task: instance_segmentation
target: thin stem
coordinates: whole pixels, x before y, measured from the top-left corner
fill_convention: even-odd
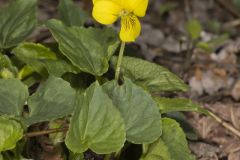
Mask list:
[[[118,80],[119,78],[120,73],[121,69],[122,59],[124,54],[125,46],[125,42],[122,42],[121,45],[119,54],[116,68],[115,75],[115,80]]]
[[[106,154],[104,158],[104,160],[110,160],[112,156],[110,155],[112,154]]]
[[[187,46],[186,59],[185,63],[183,67],[185,73],[189,68],[190,66],[191,65],[193,52],[196,47],[196,42],[194,41],[190,38],[187,43]]]
[[[122,153],[122,149],[119,150],[119,151],[114,154],[114,156],[116,159],[120,159],[121,153]]]
[[[67,131],[68,129],[68,127],[64,127],[66,128],[59,128],[46,130],[40,131],[30,132],[25,134],[24,136],[25,138],[29,138],[39,136],[50,134],[61,132]]]
[[[231,125],[225,122],[219,117],[213,113],[209,111],[208,111],[210,116],[223,126],[225,128],[230,131],[234,134],[240,138],[240,131],[239,131],[236,129]]]
[[[96,81],[98,81],[98,83],[101,83],[101,77],[97,76],[95,76]]]

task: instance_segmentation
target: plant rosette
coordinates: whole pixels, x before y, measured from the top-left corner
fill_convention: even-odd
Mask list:
[[[58,7],[60,18],[48,20],[42,24],[50,31],[55,42],[50,44],[25,42],[25,39],[37,28],[37,0],[14,0],[7,7],[0,10],[0,33],[3,33],[0,37],[0,124],[0,159],[20,159],[27,146],[30,137],[52,134],[48,139],[59,148],[63,142],[67,145],[68,153],[62,153],[70,159],[78,158],[83,159],[83,155],[90,150],[96,154],[103,155],[106,160],[112,157],[118,159],[125,154],[126,150],[139,146],[143,148],[138,157],[142,160],[190,160],[195,159],[188,147],[185,134],[179,123],[168,115],[173,112],[184,111],[193,111],[208,114],[208,112],[189,100],[185,99],[161,97],[153,95],[162,95],[166,92],[187,91],[188,87],[179,77],[162,66],[137,58],[124,56],[125,45],[136,40],[141,32],[141,25],[139,19],[145,16],[148,5],[148,0],[93,0],[93,7],[92,16],[98,22],[105,25],[114,24],[119,18],[121,22],[121,28],[119,34],[110,27],[95,28],[91,27],[84,27],[84,23],[87,18],[87,14],[75,5],[72,0],[61,0]],[[41,124],[48,124],[49,129],[41,131],[37,130],[28,131]],[[112,69],[116,73],[113,79]],[[119,50],[118,56],[113,55]],[[23,141],[25,145],[21,145]]]

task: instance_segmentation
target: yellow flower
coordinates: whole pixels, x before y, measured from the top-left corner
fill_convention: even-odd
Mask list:
[[[148,4],[148,0],[93,0],[94,7],[93,8],[93,13],[92,11],[93,16],[98,22],[106,25],[113,24],[119,17],[121,18],[121,22],[120,39],[124,42],[133,42],[139,35],[141,31],[141,26],[138,17],[144,17],[145,15]]]

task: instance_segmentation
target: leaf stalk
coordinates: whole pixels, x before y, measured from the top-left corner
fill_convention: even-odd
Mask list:
[[[126,43],[125,42],[121,42],[121,45],[118,58],[116,69],[115,74],[115,80],[119,80],[119,76],[120,74],[122,61],[124,53]]]

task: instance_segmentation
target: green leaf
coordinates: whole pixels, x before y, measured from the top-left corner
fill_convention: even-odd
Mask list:
[[[9,48],[16,45],[21,42],[30,34],[31,34],[35,27],[37,23],[36,13],[37,9],[37,1],[35,0],[14,0],[16,1],[11,1],[10,5],[7,7],[0,10],[0,17],[1,21],[0,26],[0,48]]]
[[[162,140],[168,148],[169,152],[171,155],[172,160],[193,160],[195,159],[193,155],[191,155],[191,153],[188,147],[188,143],[187,142],[186,137],[182,129],[176,121],[172,119],[168,118],[164,118],[162,119],[163,127],[163,133],[161,138]]]
[[[70,152],[68,158],[70,160],[85,160],[84,155],[83,153],[77,154],[73,154],[75,153]]]
[[[123,59],[122,65],[122,69],[123,75],[129,78],[135,83],[150,91],[154,92],[171,91],[178,91],[178,90],[182,91],[186,91],[188,90],[188,86],[178,77],[165,68],[161,66],[141,59],[130,57],[125,56]],[[112,59],[112,63],[113,63],[115,67],[117,62],[117,57],[113,57]]]
[[[214,50],[213,46],[211,45],[207,42],[198,42],[196,45],[196,47],[200,48],[209,53],[212,53]]]
[[[56,59],[56,55],[49,49],[40,44],[28,43],[21,43],[20,45],[13,49],[13,52],[16,56],[19,59],[23,62],[30,66],[37,72],[41,74],[44,74],[45,72],[43,63],[40,62],[40,60],[45,60],[49,59],[54,60]]]
[[[16,144],[23,136],[23,129],[20,123],[19,123],[13,119],[9,117],[5,116],[0,116],[0,150],[0,154],[3,151],[9,150],[15,148]]]
[[[65,134],[65,132],[59,132],[55,133],[49,134],[49,139],[50,139],[52,144],[55,146],[56,146],[60,143],[64,142]],[[51,121],[48,123],[49,129],[52,129],[61,128],[65,127],[66,123],[66,119],[62,120],[62,119],[59,120]]]
[[[81,71],[74,66],[67,60],[63,59],[59,58],[61,59],[53,60],[46,60],[42,61],[42,62],[46,68],[49,74],[53,75],[57,77],[61,77],[64,74],[68,72],[70,72],[76,74],[80,72]]]
[[[55,60],[56,58],[56,54],[49,49],[42,45],[41,44],[29,43],[25,42],[27,43],[21,43],[20,45],[13,49],[13,53],[21,60],[25,62],[29,63],[33,60],[41,60],[50,59]]]
[[[4,55],[1,53],[0,54],[0,70],[2,70],[4,68],[8,68],[12,66],[11,60],[10,60],[8,56]]]
[[[34,69],[30,66],[29,65],[25,65],[19,72],[18,74],[18,78],[22,80],[23,79],[27,77],[33,73],[34,73]]]
[[[179,125],[175,120],[168,118],[163,118],[163,133],[161,137],[155,142],[151,144],[145,145],[144,144],[143,153],[141,160],[195,160],[195,158],[191,153],[188,147],[187,141],[185,135],[183,131]]]
[[[16,78],[16,74],[15,76],[14,73],[9,70],[10,69],[5,68],[1,70],[0,73],[0,77],[4,79],[9,79]]]
[[[60,0],[60,2],[58,8],[60,14],[60,18],[63,22],[65,25],[70,26],[83,26],[86,19],[86,13],[80,9],[80,7],[75,6],[73,1],[71,0]]]
[[[140,159],[141,160],[172,160],[168,148],[163,141],[159,138],[157,141],[151,144],[144,144],[143,147],[143,153]]]
[[[8,78],[16,78],[17,76],[18,69],[14,66],[13,65],[10,59],[7,55],[4,55],[0,53],[0,77],[7,79]]]
[[[69,62],[63,59],[62,57],[58,56],[52,51],[48,48],[40,44],[30,43],[23,43],[16,47],[13,51],[13,52],[19,59],[25,63],[30,66],[37,72],[44,75],[45,74],[45,70],[46,68],[50,75],[51,74],[58,77],[62,76],[63,74],[67,72],[78,73],[79,71]]]
[[[21,116],[23,109],[23,107],[29,95],[28,90],[28,89],[20,80],[16,79],[0,79],[0,114],[6,114],[10,115]]]
[[[135,144],[150,143],[154,141],[159,138],[162,132],[161,125],[161,116],[158,110],[157,105],[149,94],[141,88],[134,84],[128,79],[126,78],[123,85],[119,86],[117,81],[111,81],[104,84],[103,87],[104,90],[112,100],[114,105],[116,106],[121,113],[123,118],[125,122],[127,135],[126,136],[127,140]]]
[[[2,75],[2,71],[6,69],[7,69],[12,66],[11,61],[8,57],[9,56],[3,55],[1,52],[0,55],[0,77],[4,77]]]
[[[22,154],[24,151],[26,147],[24,146],[26,146],[26,142],[27,140],[22,138],[21,140],[16,143],[16,147],[15,148],[8,151],[6,151],[2,152],[3,159],[6,160],[31,160],[29,159],[25,159],[22,155]],[[16,120],[19,122],[18,120],[20,119]],[[22,127],[25,128],[25,126]]]
[[[112,103],[111,99],[105,94],[101,86],[96,82],[89,87],[85,93],[77,97],[76,102],[75,111],[70,124],[70,128],[67,134],[65,142],[67,146],[72,152],[77,153],[81,153],[87,150],[88,148],[98,154],[106,154],[119,151],[123,147],[125,140],[125,130],[124,121],[121,116],[120,112],[117,109]]]
[[[183,112],[168,112],[170,113],[166,113],[165,116],[172,119],[176,120],[180,125],[180,126],[183,130],[187,138],[188,139],[194,141],[198,140],[198,136],[193,127],[189,122],[188,118],[187,118]]]
[[[196,45],[197,47],[202,49],[208,52],[208,53],[212,53],[216,47],[217,46],[223,45],[229,38],[229,35],[227,34],[221,34],[223,35],[219,35],[219,36],[214,38],[207,42],[200,42],[196,43]]]
[[[49,28],[57,42],[59,43],[59,48],[62,53],[77,67],[82,71],[90,73],[94,75],[100,76],[107,71],[109,66],[108,62],[110,58],[118,46],[119,44],[118,37],[115,31],[110,28],[100,29],[93,28],[73,27],[68,27],[64,25],[59,21],[55,20],[51,20],[47,22],[46,26]]]
[[[38,90],[29,98],[28,103],[30,111],[30,116],[26,119],[26,123],[30,125],[35,123],[52,120],[66,116],[72,113],[74,108],[75,90],[71,87],[69,83],[60,78],[54,77],[55,76],[50,76],[46,82],[40,86]]]
[[[192,20],[190,20],[187,24],[187,31],[192,39],[194,40],[200,38],[200,34],[202,30],[202,27],[199,21],[194,19]]]
[[[210,46],[211,44],[213,47],[222,45],[229,39],[230,35],[227,33],[223,33],[225,34],[222,34],[218,36],[217,37],[212,39],[208,42]]]
[[[154,97],[155,101],[156,101],[161,112],[162,113],[174,112],[179,111],[191,111],[203,113],[207,115],[208,115],[208,111],[202,108],[197,104],[192,102],[192,101],[188,99],[172,98],[174,99],[159,97]]]

